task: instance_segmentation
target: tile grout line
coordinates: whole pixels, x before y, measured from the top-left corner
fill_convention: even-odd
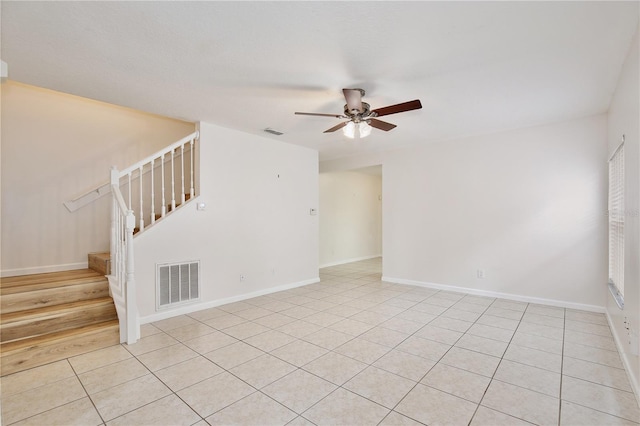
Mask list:
[[[558,425],[562,424],[561,423],[562,415],[562,394],[564,375],[564,355],[565,345],[566,323],[567,319],[566,318],[566,308],[564,312],[565,314],[563,320],[563,332],[561,360],[560,383],[559,394],[558,421]]]
[[[394,406],[391,410],[390,413],[392,412],[396,412],[395,410],[410,393],[420,384],[433,368],[438,365],[438,364],[455,345],[466,333],[467,332],[465,332],[461,334],[461,335],[450,347],[434,364],[429,370],[422,375],[422,376],[416,383]],[[439,317],[465,298],[467,296],[465,295],[455,303],[447,308],[439,315],[434,318],[434,320]],[[478,318],[488,310],[491,305],[491,304],[484,309]],[[436,388],[432,388],[438,391],[442,392],[455,396],[459,398],[458,396],[440,390]],[[470,423],[475,414],[475,410],[469,421]],[[437,291],[434,295],[428,297],[427,299],[439,293],[441,291]],[[420,423],[419,421],[408,416],[406,416]],[[479,405],[479,402],[476,406],[476,412]],[[425,325],[425,326],[431,323],[433,320],[426,324]],[[472,325],[476,323],[477,319],[476,320],[476,321],[472,323]],[[417,331],[411,335],[412,336],[416,333],[417,333]],[[423,327],[424,329],[424,326],[420,328],[420,331]],[[431,387],[432,386],[424,385],[425,386]],[[457,331],[455,330],[449,330],[452,331]],[[386,418],[389,414],[389,413],[385,417]],[[399,413],[399,414],[404,415],[404,414]],[[436,327],[438,326],[433,326]]]
[[[43,411],[24,418],[20,419],[8,424],[7,426],[20,422],[22,422],[29,419],[46,413],[54,410],[58,408],[63,407],[78,401],[84,398],[88,398],[101,420],[104,425],[105,421],[104,419],[91,398],[84,385],[80,379],[77,373],[69,361],[69,358],[64,358],[63,360],[55,361],[46,365],[54,364],[55,363],[65,360],[75,375],[51,382],[41,386],[40,387],[55,383],[74,377],[77,379],[80,385],[85,393],[85,396],[48,409]],[[18,395],[21,393],[27,392],[37,388],[35,387],[19,393],[14,395]],[[41,366],[37,366],[23,371],[28,371],[39,367]],[[19,372],[14,374],[21,373]]]
[[[482,405],[482,403],[491,384],[495,380],[495,376],[509,347],[521,323],[525,313],[528,308],[529,303],[527,303],[524,311],[523,311],[517,326],[513,331],[513,333],[503,353],[498,362],[490,379],[489,383],[485,389],[482,396],[476,406],[476,409],[473,414],[469,422],[470,425],[477,414],[477,412]],[[494,410],[503,413],[501,414],[509,415],[498,410]],[[522,419],[520,420],[527,421]],[[516,418],[518,417],[512,416]]]
[[[365,363],[366,367],[356,373],[341,384],[339,385],[330,381],[311,372],[303,369],[304,366],[298,367],[308,373],[313,375],[334,385],[338,387],[329,393],[309,407],[305,409],[306,410],[298,415],[308,420],[303,414],[308,411],[321,402],[337,391],[338,389],[342,389],[348,392],[351,392],[371,402],[384,408],[389,410],[389,414],[388,412],[381,420],[382,422],[393,410],[386,407],[381,404],[366,397],[343,387],[347,383],[355,377],[370,367],[378,368],[372,365],[388,353],[410,337],[419,330],[409,335],[404,339],[393,347],[391,348],[383,355],[378,358],[371,363]],[[358,362],[362,362],[362,361],[351,357],[347,355],[336,352],[333,350],[343,345],[341,345],[329,351],[330,353],[334,353],[338,355],[344,356],[350,359],[354,360]],[[378,327],[383,323],[379,323],[368,330],[354,337],[350,340],[344,343],[344,345],[355,339],[361,336],[369,331],[374,328]],[[406,308],[401,312],[390,318],[389,319],[393,318],[403,312],[411,308]],[[311,361],[305,365],[309,364],[317,359],[318,359],[328,354],[325,354]],[[391,372],[388,373],[393,374],[401,378],[407,379],[403,377]],[[377,306],[385,302],[381,302],[373,306]],[[360,312],[367,311],[367,309],[364,309]],[[386,300],[391,300],[391,298]],[[385,345],[380,345],[387,347]],[[430,297],[434,295],[428,296]]]
[[[89,400],[100,418],[101,419],[103,424],[106,424],[106,421],[103,416],[98,409],[93,399],[87,390],[84,384],[80,378],[78,373],[69,360],[69,358],[65,359],[71,368],[75,375],[75,376],[82,387]]]

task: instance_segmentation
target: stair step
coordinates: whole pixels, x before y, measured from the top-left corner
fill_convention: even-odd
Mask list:
[[[110,252],[97,252],[93,253],[88,253],[88,264],[89,268],[93,270],[102,275],[110,275],[110,267],[111,257]]]
[[[34,283],[48,283],[63,282],[69,280],[79,279],[91,277],[101,277],[101,275],[90,269],[79,269],[77,270],[73,270],[49,273],[9,277],[4,277],[0,279],[0,288],[4,289],[13,287],[17,287]]]
[[[65,330],[76,327],[118,319],[112,297],[104,297],[103,298],[80,301],[3,314],[0,319],[0,341],[7,342]]]
[[[60,331],[58,332],[0,344],[1,359],[0,364],[1,375],[3,376],[92,351],[114,345],[119,344],[119,325],[118,320],[111,320],[74,329]]]
[[[64,275],[59,273],[54,277],[43,274],[42,280],[33,279],[26,279],[22,282],[15,280],[3,280],[0,289],[0,308],[3,314],[48,306],[57,305],[91,299],[101,298],[109,296],[108,280],[102,275],[90,270],[85,270],[90,272],[82,274],[73,273],[68,275],[69,279],[64,279]]]

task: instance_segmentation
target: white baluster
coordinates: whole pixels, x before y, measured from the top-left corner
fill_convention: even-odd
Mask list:
[[[184,204],[186,200],[185,197],[185,190],[184,169],[184,148],[185,144],[181,145],[181,203]]]
[[[161,211],[161,215],[163,218],[166,214],[166,210],[165,191],[165,183],[164,164],[164,160],[165,154],[162,154],[161,159],[161,184],[162,200]]]
[[[128,175],[128,208],[131,209],[132,209],[132,191],[131,178],[132,180],[131,172],[129,172]]]
[[[155,159],[152,159],[151,162],[151,219],[150,217],[151,224],[155,223],[155,196],[154,175],[154,165]]]
[[[113,269],[113,267],[116,254],[116,243],[115,241],[117,233],[116,228],[117,222],[117,215],[118,213],[115,198],[113,195],[112,200],[111,213],[110,248],[110,264]],[[112,269],[109,273],[111,275],[115,274]]]
[[[139,171],[139,181],[140,185],[139,198],[139,203],[140,208],[139,210],[140,214],[139,223],[139,231],[143,233],[144,227],[143,202],[143,167],[145,166],[140,166]]]
[[[190,144],[190,176],[191,174],[190,181],[190,193],[191,199],[193,199],[195,195],[194,186],[194,144],[195,139],[191,139]]]
[[[174,151],[172,148],[171,153],[171,191],[172,195],[171,200],[171,211],[175,210],[176,206],[175,197],[175,182],[174,161]]]
[[[122,262],[122,218],[120,208],[117,208],[117,212],[116,245],[116,259],[112,266],[114,269],[114,274],[118,281],[118,288],[121,293],[123,284],[121,280]]]
[[[117,224],[117,220],[119,216],[119,212],[115,192],[112,196],[111,217],[110,249],[110,262],[111,268],[113,268],[114,262],[116,259]],[[119,187],[119,172],[115,166],[112,166],[110,174],[110,184],[113,190],[114,186]],[[113,269],[111,269],[109,273],[111,275],[115,275]]]
[[[124,295],[125,283],[124,279],[125,263],[125,253],[124,240],[125,236],[124,227],[125,225],[123,219],[122,213],[120,213],[119,242],[118,240],[119,250],[119,284],[121,295]]]

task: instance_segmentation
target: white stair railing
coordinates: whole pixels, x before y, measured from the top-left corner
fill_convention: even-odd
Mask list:
[[[140,328],[138,322],[138,317],[135,288],[133,235],[135,224],[135,217],[132,210],[127,208],[119,186],[119,172],[114,168],[111,173],[112,206],[111,223],[111,271],[108,277],[110,292],[117,310],[120,327],[120,341],[129,344],[135,343],[140,338]]]
[[[120,341],[129,344],[135,343],[140,337],[135,287],[133,234],[145,232],[145,223],[148,223],[147,229],[156,222],[156,193],[160,191],[160,199],[162,204],[160,217],[165,217],[167,213],[165,193],[166,188],[165,180],[170,181],[171,199],[170,211],[176,210],[176,188],[180,191],[179,198],[183,205],[186,201],[185,186],[189,187],[189,200],[194,199],[194,144],[199,135],[195,132],[152,155],[121,171],[114,167],[111,171],[110,184],[112,195],[111,236],[111,272],[108,276],[111,294],[117,309],[120,323]],[[190,183],[185,182],[185,147],[190,151],[187,159],[190,175]],[[171,154],[171,176],[165,176],[165,158]],[[176,176],[174,159],[177,150],[180,157],[180,175]],[[136,222],[132,200],[137,198],[139,215]],[[128,205],[122,193],[121,188],[126,188]],[[134,186],[138,187],[137,197],[133,197]],[[145,173],[150,173],[150,179],[142,180]],[[133,179],[138,179],[138,185],[132,184]],[[148,188],[144,185],[149,182]],[[159,167],[155,166],[159,162]]]
[[[137,231],[141,233],[149,226],[156,222],[156,211],[161,211],[159,217],[163,217],[167,214],[167,210],[172,211],[178,206],[185,203],[188,195],[190,200],[195,197],[194,182],[194,156],[195,142],[200,134],[197,131],[125,169],[119,172],[120,178],[128,178],[120,183],[125,186],[128,194],[128,208],[139,212],[137,227]],[[138,179],[137,207],[132,205],[132,179]],[[165,197],[166,185],[170,185],[170,207],[165,204]],[[171,161],[170,176],[165,175],[165,161]],[[157,199],[161,199],[162,204],[159,209],[155,204]],[[185,180],[185,171],[189,172],[190,181]],[[142,179],[145,172],[150,174],[149,179]],[[175,157],[180,157],[177,162]],[[189,192],[184,192],[187,187]]]

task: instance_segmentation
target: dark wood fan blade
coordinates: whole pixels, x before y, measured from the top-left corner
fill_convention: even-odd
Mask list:
[[[372,113],[376,113],[377,117],[403,112],[422,108],[421,102],[418,100],[414,100],[412,101],[406,102],[377,109],[373,110]]]
[[[359,112],[363,112],[362,105],[362,100],[361,102],[362,92],[358,89],[343,89],[343,92],[349,111],[357,110]]]
[[[318,116],[322,116],[338,118],[346,118],[342,115],[335,114],[315,113],[296,112],[293,114],[299,115]]]
[[[375,119],[369,119],[371,120],[367,120],[371,126],[381,130],[387,131],[391,130],[397,126],[393,124],[379,120]]]
[[[334,132],[346,126],[348,122],[348,121],[339,124],[323,132],[323,133],[327,133]]]

